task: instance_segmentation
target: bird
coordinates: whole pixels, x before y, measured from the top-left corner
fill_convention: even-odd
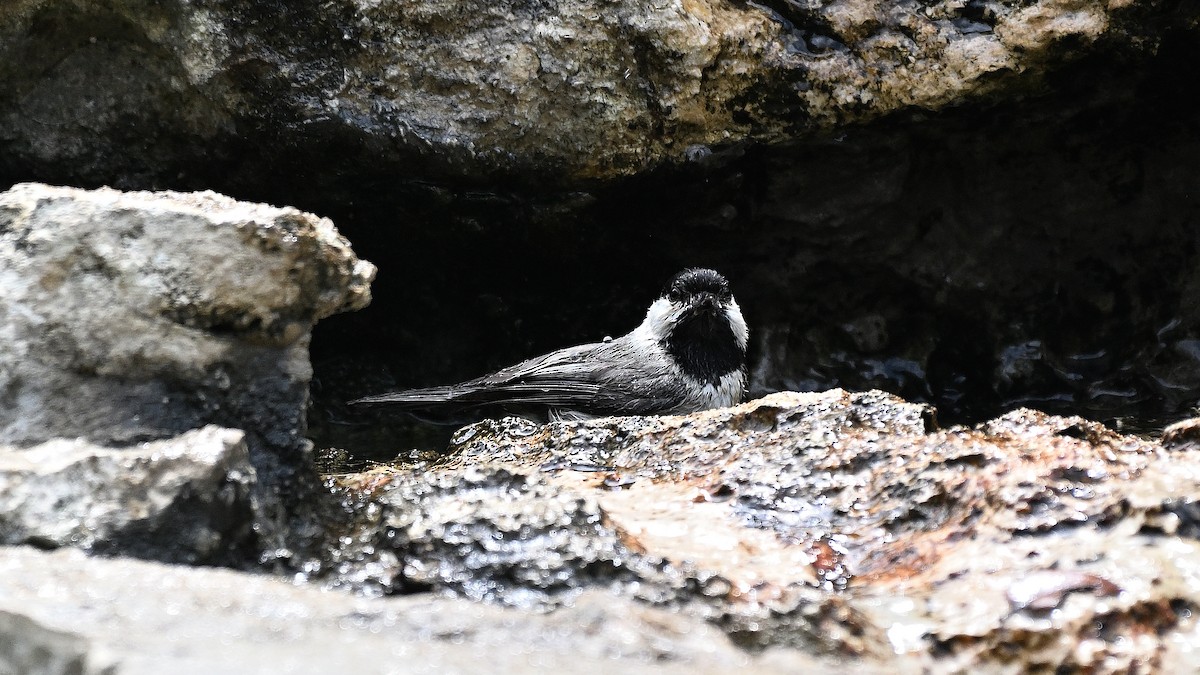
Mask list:
[[[451,385],[398,391],[360,398],[349,402],[353,406],[387,407],[430,422],[456,423],[509,415],[540,422],[585,420],[606,416],[681,414],[740,404],[746,392],[746,354],[749,330],[725,277],[708,268],[688,268],[675,275],[648,308],[643,322],[623,336],[557,350],[471,380]]]

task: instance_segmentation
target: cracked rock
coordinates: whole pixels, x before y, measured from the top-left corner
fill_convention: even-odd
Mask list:
[[[250,493],[255,479],[242,432],[210,426],[171,439],[121,447],[102,447],[83,440],[56,440],[25,448],[0,446],[0,544],[31,544],[45,548],[72,546],[99,553],[131,555],[187,563],[233,563],[252,541],[253,507]]]

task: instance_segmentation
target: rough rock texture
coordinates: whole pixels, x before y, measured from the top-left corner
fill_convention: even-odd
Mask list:
[[[703,159],[717,147],[749,140],[775,140],[912,106],[935,108],[1027,79],[1084,53],[1101,41],[1153,51],[1164,28],[1188,19],[1151,0],[1094,0],[883,2],[877,0],[734,2],[703,0],[599,3],[588,0],[555,3],[323,2],[190,2],[19,0],[0,12],[0,140],[9,145],[5,167],[49,167],[59,180],[101,181],[116,173],[131,181],[178,179],[175,173],[249,161],[251,172],[275,167],[274,157],[235,157],[249,134],[249,147],[318,154],[339,146],[347,164],[372,160],[396,167],[414,160],[437,171],[479,176],[516,169],[581,178],[629,174],[663,162]]]
[[[831,672],[833,664],[788,650],[749,656],[701,620],[650,608],[603,592],[585,593],[570,608],[547,614],[535,614],[428,595],[370,600],[294,586],[280,580],[223,570],[182,568],[128,560],[87,559],[74,550],[50,554],[22,548],[0,548],[0,673],[27,675],[131,675],[141,673],[412,673],[526,673],[530,670],[581,673],[724,673],[741,670],[766,673]]]
[[[0,421],[0,443],[28,445],[59,437],[82,437],[97,444],[128,444],[170,436],[211,423],[243,430],[260,486],[256,493],[266,514],[279,505],[282,492],[299,491],[312,472],[304,418],[311,369],[307,350],[311,328],[320,317],[367,304],[373,267],[355,256],[330,221],[291,209],[243,203],[212,193],[123,193],[111,190],[86,191],[24,183],[0,195]]]
[[[99,669],[87,670],[87,642],[78,635],[49,629],[21,614],[0,611],[0,672],[4,675],[79,675],[90,672],[102,673],[111,675],[111,670]]]
[[[389,591],[428,587],[517,606],[555,606],[596,585],[709,619],[745,646],[791,645],[813,653],[854,657],[854,663],[929,672],[1058,670],[1170,672],[1185,665],[1200,636],[1195,619],[1200,593],[1190,581],[1200,570],[1195,498],[1200,492],[1200,458],[1189,450],[1120,435],[1090,421],[1019,410],[974,428],[937,429],[931,409],[882,394],[832,391],[818,394],[781,393],[734,408],[681,417],[627,418],[537,426],[515,419],[473,425],[458,432],[447,457],[433,464],[387,467],[336,478],[360,524],[331,557],[327,581]]]
[[[118,448],[97,446],[82,440],[57,440],[26,448],[0,447],[0,544],[31,544],[45,548],[71,546],[100,553],[116,553],[186,563],[228,563],[242,560],[252,539],[253,509],[251,491],[255,477],[242,432],[210,426],[171,439]]]

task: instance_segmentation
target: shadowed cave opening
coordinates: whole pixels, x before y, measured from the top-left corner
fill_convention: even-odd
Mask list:
[[[877,388],[937,405],[942,424],[978,421],[1020,405],[1102,420],[1128,430],[1152,429],[1190,413],[1200,381],[1200,341],[1195,340],[1199,209],[1193,194],[1200,141],[1195,92],[1184,91],[1169,65],[1198,55],[1194,44],[1169,42],[1150,63],[1087,59],[1050,78],[1042,93],[994,105],[968,105],[933,114],[918,111],[787,146],[698,149],[692,162],[612,184],[561,189],[522,185],[506,188],[377,179],[347,201],[302,204],[334,219],[358,252],[381,268],[370,309],[322,321],[312,343],[316,371],[309,431],[320,447],[342,448],[358,458],[386,459],[414,447],[440,449],[453,430],[414,423],[402,415],[350,412],[344,400],[387,390],[461,381],[550,350],[623,333],[636,325],[667,279],[684,266],[709,265],[726,274],[751,326],[751,396],[782,389]]]

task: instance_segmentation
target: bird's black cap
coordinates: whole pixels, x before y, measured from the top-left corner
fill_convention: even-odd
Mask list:
[[[667,285],[662,295],[673,301],[681,301],[705,293],[711,294],[724,302],[730,300],[732,296],[728,282],[721,274],[711,269],[703,268],[688,268],[676,275]]]

